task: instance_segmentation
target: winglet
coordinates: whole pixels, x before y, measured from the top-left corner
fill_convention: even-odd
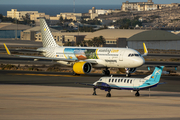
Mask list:
[[[11,53],[5,43],[4,42],[4,46],[9,56],[10,54],[11,56]]]
[[[148,52],[147,48],[145,44],[146,43],[143,43],[144,53],[142,56],[147,56]]]

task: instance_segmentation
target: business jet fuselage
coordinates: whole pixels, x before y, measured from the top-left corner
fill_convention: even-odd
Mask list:
[[[96,95],[96,89],[99,88],[101,90],[109,91],[108,92],[106,96],[107,97],[111,97],[111,93],[109,92],[113,89],[120,90],[131,90],[136,91],[135,96],[139,96],[140,95],[139,92],[141,90],[143,90],[155,87],[160,84],[165,84],[163,83],[159,83],[164,66],[156,66],[152,74],[147,76],[148,77],[142,78],[138,78],[120,77],[116,77],[110,76],[112,77],[102,77],[97,81],[92,84],[78,83],[76,84],[81,84],[86,85],[93,86],[93,90],[94,89],[93,95]]]

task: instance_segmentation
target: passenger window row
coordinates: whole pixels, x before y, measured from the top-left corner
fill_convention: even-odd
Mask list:
[[[118,54],[97,54],[98,56],[102,55],[103,56],[118,56]]]
[[[114,83],[118,82],[119,84],[119,82],[130,83],[131,85],[132,81],[133,80],[125,79],[109,79],[109,82],[113,82],[111,83],[116,82]]]

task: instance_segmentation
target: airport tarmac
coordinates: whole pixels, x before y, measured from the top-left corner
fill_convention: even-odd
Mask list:
[[[51,120],[85,120],[123,120],[127,119],[138,120],[150,120],[154,119],[159,120],[180,120],[180,113],[179,115],[180,108],[180,93],[174,92],[160,92],[152,91],[149,97],[149,91],[142,91],[140,97],[135,97],[134,94],[129,91],[124,91],[112,90],[113,97],[109,98],[105,97],[106,92],[97,90],[97,96],[91,96],[92,89],[88,88],[70,87],[44,86],[30,85],[0,85],[1,90],[0,93],[0,119],[3,120]]]
[[[99,90],[97,90],[97,96],[92,96],[93,90],[91,87],[75,84],[75,82],[88,83],[92,83],[99,79],[103,75],[99,74],[92,74],[88,75],[74,76],[70,73],[46,72],[22,71],[7,71],[1,70],[0,73],[0,119],[4,120],[10,120],[14,119],[23,120],[32,120],[36,119],[40,120],[59,119],[67,120],[71,119],[76,120],[92,119],[103,120],[119,120],[117,119],[148,120],[154,119],[161,120],[180,120],[180,113],[179,115],[180,108],[180,81],[179,83],[180,76],[162,76],[160,83],[161,82],[166,82],[166,83],[150,90],[140,91],[141,97],[135,97],[135,92],[116,90],[111,91],[112,98],[107,98],[106,96],[107,92]],[[146,77],[143,75],[134,75],[131,77]]]
[[[87,75],[73,76],[73,73],[57,72],[48,72],[30,71],[14,71],[4,70],[0,70],[0,84],[12,84],[29,85],[33,85],[50,86],[54,86],[73,87],[90,87],[91,89],[91,86],[86,86],[77,84],[73,84],[77,82],[82,83],[87,83],[91,84],[100,79],[103,75],[101,74],[92,73]],[[160,82],[165,83],[167,84],[160,85],[157,87],[151,89],[151,90],[156,91],[161,91],[176,92],[180,92],[180,76],[170,76],[162,75],[161,78]],[[143,78],[147,76],[148,75],[132,75],[131,78]],[[121,77],[125,77],[125,75],[123,74],[116,74],[112,76]]]
[[[180,108],[180,81],[179,83],[180,77],[178,76],[162,76],[161,81],[166,83],[150,90],[140,91],[141,97],[134,97],[135,92],[115,90],[111,90],[112,98],[106,98],[106,91],[97,90],[97,96],[92,96],[93,89],[88,86],[73,84],[76,82],[88,83],[92,83],[99,79],[103,74],[93,74],[77,76],[72,76],[72,73],[39,72],[23,71],[0,71],[0,120],[10,120],[14,119],[23,120],[35,120],[33,119],[41,120],[58,119],[67,120],[71,119],[76,120],[92,119],[103,120],[118,120],[122,119],[143,120],[149,120],[153,119],[162,120],[180,120],[180,113],[179,115]],[[3,58],[1,57],[0,61],[4,63],[5,62],[19,64],[19,63],[23,64],[48,64],[50,65],[55,63],[49,61],[39,61],[33,62],[33,60],[27,59],[13,58],[5,57]],[[7,43],[8,46],[15,47],[19,46],[19,44],[13,44]],[[142,78],[146,76],[140,75],[134,75],[131,77],[140,77]],[[180,63],[174,63],[175,65],[180,66]],[[150,65],[155,63],[148,62],[150,63],[145,65]],[[39,42],[36,47],[41,45]],[[21,45],[22,48],[25,44],[25,43]],[[158,66],[161,63],[156,63]],[[169,62],[170,66],[173,64]],[[118,75],[123,77],[125,75]],[[33,47],[33,44],[30,46]]]

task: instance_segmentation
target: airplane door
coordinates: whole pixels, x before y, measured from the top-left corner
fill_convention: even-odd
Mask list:
[[[123,61],[123,55],[125,51],[124,50],[120,50],[122,51],[119,51],[119,61]]]

